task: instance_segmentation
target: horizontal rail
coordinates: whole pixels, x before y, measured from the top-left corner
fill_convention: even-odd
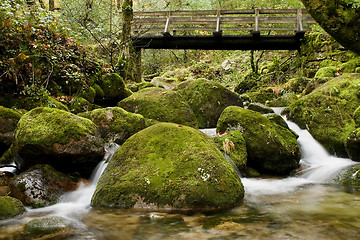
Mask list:
[[[217,36],[221,36],[223,31],[253,31],[257,32],[264,31],[305,31],[310,29],[304,25],[316,23],[308,14],[307,9],[243,9],[241,10],[212,10],[190,11],[163,11],[141,12],[134,12],[133,24],[132,28],[134,32],[147,32],[145,33],[155,32],[162,33],[167,36],[171,36],[169,31],[210,31]]]

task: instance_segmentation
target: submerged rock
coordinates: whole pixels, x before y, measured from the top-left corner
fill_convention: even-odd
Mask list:
[[[119,149],[110,160],[108,166],[99,181],[91,202],[92,206],[127,208],[202,210],[210,210],[230,208],[238,204],[243,197],[244,191],[241,181],[234,169],[217,148],[212,139],[198,130],[185,126],[169,123],[160,123],[143,130],[129,138]]]
[[[87,118],[94,122],[99,128],[102,138],[108,142],[116,142],[117,144],[121,144],[125,142],[124,141],[137,132],[143,129],[148,126],[148,121],[141,115],[128,112],[121,108],[117,107],[108,107],[110,108],[97,109],[92,111],[79,114],[79,116]]]
[[[59,217],[45,217],[41,218],[37,218],[32,220],[25,224],[24,228],[23,229],[24,235],[33,238],[42,237],[46,235],[58,233],[59,232],[66,229],[67,227],[63,219]],[[66,235],[67,234],[59,236],[61,238],[55,238],[58,239],[62,239],[61,237],[65,237]]]
[[[220,117],[217,126],[217,132],[222,133],[226,131],[239,130],[243,135],[245,139],[248,155],[247,165],[262,173],[266,173],[280,175],[287,175],[299,166],[300,154],[300,149],[297,143],[296,137],[290,130],[272,122],[260,113],[234,106],[226,108]]]
[[[146,88],[119,102],[118,106],[130,112],[137,113],[143,115],[144,117],[164,122],[171,122],[175,123],[182,124],[192,127],[197,128],[198,126],[195,115],[193,111],[184,99],[179,93],[169,90],[158,88]]]
[[[72,191],[77,188],[77,179],[73,178],[68,175],[59,172],[55,170],[49,165],[37,165],[32,167],[26,171],[18,175],[12,179],[9,185],[11,193],[10,194],[11,196],[20,200],[24,204],[35,208],[40,207],[51,205],[56,203],[65,192]]]
[[[189,80],[182,83],[174,89],[178,92],[184,97],[194,112],[200,128],[214,128],[220,115],[225,108],[233,105],[242,107],[243,105],[242,101],[236,93],[232,92],[223,86],[215,82],[209,80],[203,79],[199,79],[195,80]]]
[[[23,115],[18,124],[15,134],[13,146],[13,152],[17,164],[21,171],[24,171],[30,167],[37,164],[48,164],[52,166],[56,169],[63,172],[78,172],[83,176],[88,177],[98,163],[102,160],[104,153],[103,141],[100,137],[97,126],[89,120],[61,110],[46,108],[36,108]]]
[[[21,114],[14,110],[0,106],[0,156],[5,153],[5,152],[11,145],[13,140],[14,134],[17,124],[21,117]]]
[[[360,104],[360,75],[356,74],[343,74],[343,76],[335,78],[327,82],[307,95],[303,97],[289,106],[284,111],[288,118],[296,123],[302,128],[306,128],[314,138],[318,141],[332,154],[343,157],[348,157],[345,147],[345,142],[350,133],[356,129],[355,122],[353,118],[353,114]]]
[[[17,216],[26,212],[26,210],[23,204],[17,199],[10,197],[6,196],[4,197],[0,196],[0,220],[5,219],[13,218]]]

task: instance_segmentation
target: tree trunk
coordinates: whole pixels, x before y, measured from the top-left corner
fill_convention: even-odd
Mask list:
[[[55,9],[55,0],[49,0],[49,9],[50,11],[54,11]]]

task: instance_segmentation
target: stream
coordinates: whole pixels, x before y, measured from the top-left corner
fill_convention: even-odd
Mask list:
[[[296,124],[287,121],[289,127],[299,135],[298,141],[301,148],[302,157],[301,162],[302,169],[296,177],[282,178],[242,178],[242,182],[245,188],[245,197],[242,204],[232,209],[218,213],[208,214],[197,213],[188,215],[177,213],[153,212],[134,210],[94,209],[90,207],[91,196],[95,190],[97,181],[106,167],[106,162],[116,150],[118,146],[114,144],[107,147],[107,155],[94,172],[91,185],[82,186],[76,191],[66,194],[58,204],[48,207],[37,209],[29,209],[26,215],[19,219],[0,221],[0,239],[18,239],[11,237],[21,230],[22,225],[34,218],[48,216],[60,216],[71,226],[75,229],[75,233],[65,239],[99,239],[103,240],[125,239],[254,239],[324,239],[328,240],[339,239],[359,239],[360,231],[360,191],[334,183],[333,180],[341,171],[357,163],[347,159],[330,156],[323,147],[305,130],[300,129]],[[215,135],[214,129],[201,130],[209,135]],[[275,109],[278,114],[281,109]]]

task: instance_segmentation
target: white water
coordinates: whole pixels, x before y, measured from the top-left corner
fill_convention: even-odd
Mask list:
[[[97,183],[103,172],[106,168],[109,160],[119,147],[116,143],[112,143],[105,146],[106,153],[103,160],[98,165],[94,171],[90,179],[90,183],[86,185],[82,183],[80,187],[76,190],[72,192],[65,194],[61,200],[56,204],[48,207],[37,209],[31,209],[30,211],[33,213],[48,213],[48,215],[57,216],[61,217],[68,220],[72,222],[76,219],[83,214],[87,213],[91,209],[90,205],[92,196],[96,188]]]
[[[307,130],[302,130],[299,126],[283,117],[289,127],[299,135],[298,142],[300,146],[302,159],[299,161],[302,169],[298,177],[291,177],[283,179],[257,179],[243,178],[242,180],[245,190],[247,200],[253,201],[255,196],[282,194],[292,192],[302,186],[309,184],[316,184],[329,183],[344,169],[357,163],[345,158],[338,158],[330,155],[323,147],[320,143],[315,140]],[[283,108],[274,108],[274,111],[278,114],[280,114]]]

